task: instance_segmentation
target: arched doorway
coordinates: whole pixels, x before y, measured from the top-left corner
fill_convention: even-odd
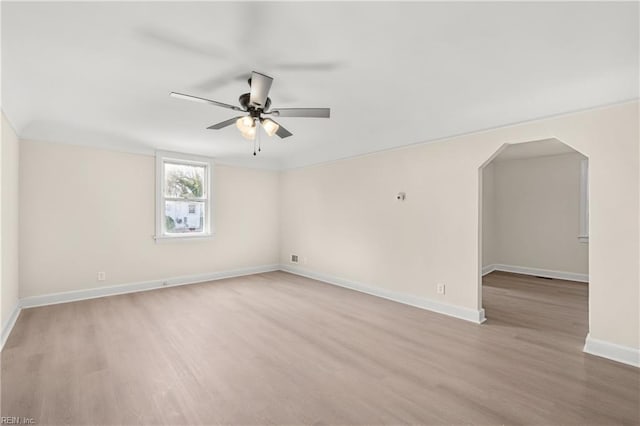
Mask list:
[[[479,266],[478,290],[479,306],[485,311],[486,319],[501,322],[541,328],[545,327],[568,334],[574,333],[581,345],[588,332],[588,158],[556,138],[535,141],[502,145],[479,169],[479,231]]]

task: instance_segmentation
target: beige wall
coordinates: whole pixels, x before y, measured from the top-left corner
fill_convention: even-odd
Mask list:
[[[483,247],[488,251],[483,253],[483,265],[500,264],[582,274],[588,274],[588,245],[578,241],[580,218],[580,167],[584,156],[574,153],[569,154],[517,159],[492,162],[484,171],[484,210]]]
[[[5,325],[16,306],[18,301],[18,288],[19,282],[18,269],[18,185],[19,163],[19,141],[15,132],[2,112],[2,129],[0,153],[1,163],[0,167],[1,171],[1,190],[1,228],[0,232],[1,238],[1,263],[0,267],[1,275],[0,287],[1,309],[1,326]]]
[[[70,145],[22,141],[20,179],[20,236],[20,297],[96,287],[216,272],[278,263],[278,173],[217,165],[214,170],[214,216],[216,235],[211,240],[155,243],[153,237],[155,230],[155,191],[154,157]],[[107,281],[97,282],[97,271],[106,271]]]
[[[290,253],[296,253],[307,260],[303,267],[310,271],[363,283],[390,291],[409,294],[472,309],[479,309],[479,240],[481,229],[479,222],[479,167],[504,144],[558,138],[590,158],[590,333],[593,338],[639,348],[639,242],[638,215],[639,175],[638,102],[633,102],[449,139],[286,172],[282,176],[281,262],[287,262]],[[439,281],[447,285],[446,295],[436,294],[436,285]],[[399,190],[407,193],[406,203],[397,202],[394,197]]]

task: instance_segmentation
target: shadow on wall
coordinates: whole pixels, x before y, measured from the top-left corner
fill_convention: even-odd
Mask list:
[[[41,139],[38,135],[47,134],[46,141],[53,142],[68,143],[75,140],[91,141],[91,146],[98,148],[152,155],[156,148],[150,144],[107,130],[99,130],[86,127],[81,127],[59,121],[45,120],[34,120],[25,125],[20,134],[23,135],[22,139],[38,141]]]

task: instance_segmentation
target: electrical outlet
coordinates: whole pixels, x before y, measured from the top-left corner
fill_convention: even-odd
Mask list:
[[[299,263],[299,256],[295,254],[291,254],[290,258],[290,262],[293,263]]]
[[[105,281],[106,279],[106,272],[98,272],[97,275],[97,280],[100,281]]]
[[[437,293],[443,295],[445,294],[445,284],[439,283],[437,285]]]

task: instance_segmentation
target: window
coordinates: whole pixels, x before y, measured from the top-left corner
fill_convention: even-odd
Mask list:
[[[578,237],[579,241],[583,243],[588,243],[589,239],[589,196],[588,173],[588,159],[581,160],[580,183],[580,233]]]
[[[156,152],[156,159],[156,239],[179,239],[208,237],[212,235],[212,219],[210,192],[212,171],[213,165],[211,159],[175,153],[163,152]]]

